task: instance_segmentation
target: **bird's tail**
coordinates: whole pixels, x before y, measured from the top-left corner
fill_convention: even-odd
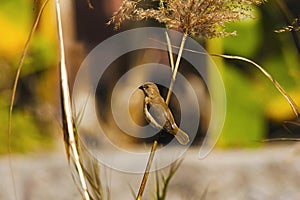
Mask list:
[[[175,138],[177,139],[180,144],[185,145],[188,143],[189,143],[190,139],[189,141],[189,137],[185,132],[178,128],[178,130],[176,134],[175,133]]]

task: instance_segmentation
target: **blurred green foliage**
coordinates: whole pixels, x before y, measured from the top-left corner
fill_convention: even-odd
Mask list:
[[[263,41],[262,40],[263,38],[262,25],[260,22],[261,18],[260,13],[258,9],[254,9],[253,12],[254,19],[245,19],[245,20],[229,24],[226,28],[230,31],[237,31],[237,36],[231,37],[227,37],[223,39],[224,48],[225,52],[227,52],[234,55],[242,55],[249,58],[255,55]]]
[[[28,153],[29,152],[49,149],[52,145],[52,140],[50,136],[49,131],[46,127],[44,131],[39,127],[35,119],[30,112],[22,111],[17,110],[17,111],[13,113],[13,123],[11,139],[11,144],[12,152]],[[1,142],[0,149],[0,154],[8,153],[8,134],[7,136],[8,112],[7,107],[3,107],[5,108],[0,108],[0,116],[2,120],[0,127],[0,144]]]
[[[233,67],[229,65],[226,65],[226,69],[224,71],[223,76],[226,92],[227,107],[226,118],[222,134],[221,135],[219,143],[220,146],[233,147],[254,147],[259,145],[258,141],[263,139],[265,137],[266,129],[265,121],[263,111],[263,104],[258,97],[259,93],[254,89],[252,83],[251,85],[251,80],[247,79],[243,74]]]
[[[40,81],[47,81],[44,75],[50,72],[47,70],[56,65],[56,50],[55,43],[44,33],[38,30],[30,43],[29,51],[24,63],[23,69],[21,73],[21,78],[17,92],[16,100],[12,120],[12,127],[11,144],[13,152],[27,152],[50,148],[52,141],[49,127],[45,125],[45,119],[41,119],[41,115],[36,112],[40,111],[41,102],[45,100],[39,94],[39,90],[43,90],[37,82]],[[38,7],[34,2],[25,0],[2,0],[0,3],[0,26],[5,27],[0,33],[0,118],[2,122],[0,125],[0,154],[7,153],[8,141],[8,121],[9,105],[12,92],[12,88],[20,58],[35,17]]]
[[[254,147],[261,144],[259,141],[267,136],[269,126],[266,121],[272,121],[280,124],[285,120],[291,120],[294,116],[292,111],[289,105],[281,94],[277,91],[272,83],[260,71],[250,64],[239,61],[223,60],[220,67],[223,75],[227,96],[227,115],[223,131],[218,144],[222,147]],[[299,56],[293,40],[290,33],[279,34],[274,32],[277,27],[270,27],[271,21],[276,19],[282,14],[277,10],[274,14],[274,2],[269,2],[270,5],[264,5],[255,9],[255,14],[256,18],[253,20],[248,20],[228,25],[228,30],[237,30],[237,36],[222,39],[222,51],[217,53],[242,56],[250,59],[258,63],[264,68],[289,92],[296,102],[300,105],[300,100],[299,93],[295,92],[300,89],[299,78]],[[268,13],[272,13],[274,18],[265,17]],[[281,20],[282,26],[284,26],[284,20]]]

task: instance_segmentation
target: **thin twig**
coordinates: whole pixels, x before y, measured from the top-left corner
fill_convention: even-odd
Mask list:
[[[291,142],[296,141],[300,141],[300,138],[273,138],[271,139],[265,139],[261,141],[264,142],[269,142],[284,141],[290,141]]]
[[[280,0],[276,0],[275,2],[283,16],[284,16],[284,18],[287,24],[290,26],[293,24],[293,18],[289,10],[284,1]],[[300,54],[300,39],[297,33],[298,32],[292,31],[291,32],[292,36],[295,43],[295,45],[299,54]]]
[[[94,7],[90,0],[87,0],[88,7],[91,9],[94,9]]]
[[[182,38],[181,44],[179,50],[175,66],[172,77],[170,85],[167,96],[166,100],[166,104],[169,104],[170,99],[172,92],[175,80],[176,80],[176,77],[178,70],[181,58],[184,47],[184,45],[188,35],[185,33]]]
[[[205,189],[201,195],[200,200],[202,200],[206,199],[208,192],[209,188],[209,184],[208,183]]]
[[[156,179],[156,199],[158,200],[161,195],[160,194],[160,181],[158,177],[159,177],[158,172],[159,171],[155,171]]]
[[[143,176],[143,177],[140,187],[138,194],[136,198],[136,200],[141,200],[142,198],[143,193],[148,179],[149,174],[152,164],[153,159],[154,157],[158,142],[156,141],[158,140],[154,140],[151,150],[151,151],[148,161],[145,172]]]
[[[67,71],[66,66],[65,59],[64,46],[62,28],[61,12],[59,0],[56,0],[56,9],[58,34],[59,38],[60,56],[60,68],[61,84],[62,106],[64,110],[62,111],[63,121],[65,121],[64,126],[64,130],[67,131],[68,136],[67,147],[67,152],[70,151],[72,152],[74,159],[74,163],[76,167],[79,177],[80,181],[83,191],[83,196],[86,200],[90,200],[90,198],[87,190],[87,186],[85,178],[83,169],[80,163],[80,159],[76,143],[76,140],[74,132],[74,124],[72,112],[70,96],[69,91]]]
[[[15,199],[18,199],[17,194],[15,180],[13,172],[13,167],[11,153],[12,153],[11,144],[12,121],[12,113],[14,105],[18,83],[20,78],[21,71],[23,67],[23,64],[27,54],[30,42],[39,22],[45,7],[49,1],[50,0],[45,0],[38,14],[32,27],[24,47],[20,61],[17,70],[13,86],[11,99],[10,104],[9,112],[8,125],[8,145],[9,163],[10,173],[12,181]]]
[[[208,55],[215,56],[230,59],[241,60],[249,63],[253,65],[259,69],[273,84],[277,89],[285,98],[288,102],[297,118],[299,118],[300,116],[300,112],[295,102],[277,81],[263,68],[259,65],[253,61],[249,59],[239,56],[226,55],[214,54],[210,54]]]
[[[196,54],[207,55],[224,58],[228,59],[239,60],[249,63],[253,65],[261,71],[273,84],[277,89],[284,97],[288,102],[292,109],[294,113],[297,118],[300,118],[300,112],[298,108],[296,103],[294,101],[289,95],[277,81],[273,78],[271,74],[270,74],[263,68],[259,65],[253,61],[249,59],[239,56],[227,55],[210,53],[202,52],[190,49],[184,48],[185,51],[191,52]],[[160,43],[164,44],[166,43],[153,39],[152,40],[157,42]],[[181,48],[174,45],[171,46],[174,48]]]
[[[165,33],[167,44],[169,56],[171,68],[173,73],[174,70],[174,62],[172,48],[170,39],[167,31],[165,31]]]
[[[159,200],[165,200],[166,198],[168,187],[170,183],[171,180],[180,166],[183,161],[183,159],[182,159],[178,161],[177,161],[171,165],[168,175],[166,177],[162,175],[162,196],[159,197]]]

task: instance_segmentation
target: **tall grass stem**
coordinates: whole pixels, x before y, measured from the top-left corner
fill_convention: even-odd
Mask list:
[[[157,144],[158,144],[157,140],[154,140],[151,150],[150,154],[145,171],[140,187],[138,194],[136,198],[136,200],[141,200],[149,175],[152,164],[156,149],[157,149]]]
[[[65,121],[64,126],[64,131],[66,131],[67,136],[68,141],[65,141],[67,153],[70,151],[72,152],[74,161],[78,174],[83,191],[83,196],[85,200],[90,200],[90,197],[88,191],[83,169],[80,162],[80,158],[76,143],[75,136],[74,124],[71,105],[70,92],[69,94],[68,78],[65,60],[65,55],[62,26],[61,13],[60,4],[59,0],[56,0],[56,7],[57,25],[59,42],[60,54],[60,83],[62,99],[62,109],[63,107],[62,113],[63,121]]]

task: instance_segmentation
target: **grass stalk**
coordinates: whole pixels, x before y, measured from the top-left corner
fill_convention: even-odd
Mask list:
[[[172,70],[173,74],[172,75],[170,84],[166,101],[167,106],[169,103],[173,88],[176,77],[178,70],[180,62],[184,48],[185,43],[188,35],[186,34],[184,34],[182,38],[181,43],[176,62],[175,67],[174,64],[172,50],[172,46],[168,35],[166,31],[166,38],[169,51],[170,63]],[[153,160],[157,146],[158,142],[157,140],[153,140],[155,141],[153,142],[150,154],[147,164],[139,190],[136,200],[141,200],[148,178]]]
[[[167,31],[165,31],[165,33],[167,44],[169,56],[171,68],[173,73],[174,70],[174,64],[173,53],[171,44],[169,36]]]
[[[23,66],[28,50],[32,37],[36,30],[39,23],[41,17],[46,6],[49,1],[50,0],[45,0],[42,5],[36,17],[24,47],[20,61],[18,65],[16,74],[13,86],[12,93],[9,110],[8,125],[8,144],[9,164],[10,174],[12,182],[14,193],[14,198],[18,200],[16,188],[15,179],[13,171],[12,154],[11,144],[12,124],[12,113],[15,101],[16,93],[18,85],[20,78],[20,76]]]
[[[88,191],[83,168],[80,162],[79,150],[77,144],[74,127],[73,115],[72,113],[71,102],[68,83],[68,78],[65,60],[64,45],[62,27],[61,12],[59,0],[56,0],[56,9],[57,23],[59,43],[60,53],[60,63],[59,67],[60,73],[61,100],[62,108],[62,115],[64,134],[64,138],[68,157],[68,161],[70,161],[70,152],[72,153],[75,166],[78,173],[79,178],[80,182],[83,192],[83,198],[86,200],[90,200],[90,197]]]
[[[166,101],[167,106],[169,103],[173,88],[175,80],[176,80],[176,78],[179,66],[182,55],[183,49],[184,51],[184,46],[188,35],[185,33],[182,38],[181,43],[178,54],[175,66],[173,72],[171,80],[170,85],[167,96]]]
[[[157,149],[157,144],[158,144],[157,140],[154,140],[151,150],[151,151],[147,164],[143,177],[138,194],[136,198],[136,200],[141,200],[149,175],[152,164],[156,149]]]

